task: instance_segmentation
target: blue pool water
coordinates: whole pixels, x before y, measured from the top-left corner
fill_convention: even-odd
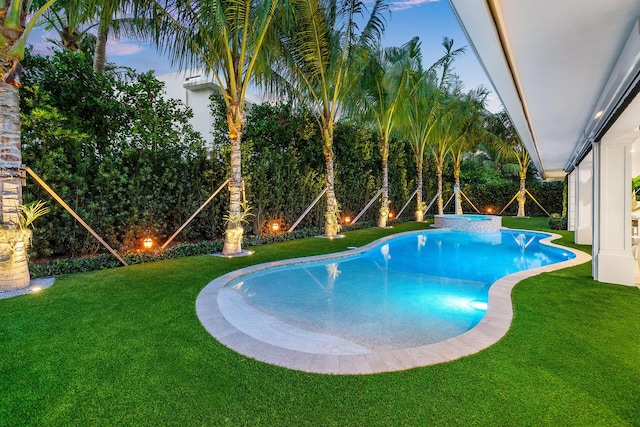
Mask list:
[[[498,279],[509,274],[574,258],[572,253],[539,243],[547,234],[508,230],[486,233],[477,233],[443,230],[397,237],[365,252],[337,259],[296,264],[268,269],[246,275],[229,283],[221,292],[236,292],[252,307],[302,330],[326,333],[343,338],[373,350],[407,348],[439,342],[466,332],[480,321],[486,311],[489,286]]]

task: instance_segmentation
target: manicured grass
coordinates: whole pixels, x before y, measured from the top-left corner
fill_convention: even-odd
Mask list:
[[[57,278],[56,284],[39,295],[28,295],[0,301],[0,425],[190,425],[272,426],[335,425],[345,426],[440,425],[568,425],[597,426],[637,425],[640,418],[640,289],[594,282],[590,277],[590,263],[524,280],[514,290],[515,319],[509,333],[497,344],[473,356],[445,364],[399,372],[364,376],[337,376],[300,373],[251,360],[220,345],[201,326],[195,314],[195,299],[201,289],[212,279],[231,270],[264,261],[329,252],[363,244],[388,233],[426,227],[420,224],[404,223],[391,230],[368,229],[351,232],[342,240],[308,239],[258,247],[253,257],[226,259],[203,256],[177,259]],[[518,222],[517,228],[542,228],[544,223],[534,218],[506,220]]]

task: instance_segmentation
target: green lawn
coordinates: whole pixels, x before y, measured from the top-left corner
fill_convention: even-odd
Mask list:
[[[195,314],[195,300],[200,290],[213,278],[240,267],[271,260],[336,251],[363,244],[389,233],[426,227],[420,224],[404,223],[391,230],[368,229],[350,232],[342,240],[309,239],[257,247],[252,257],[229,259],[200,256],[59,277],[54,286],[37,295],[27,295],[0,301],[0,425],[136,425],[328,426],[537,425],[562,426],[619,426],[640,424],[640,289],[594,282],[590,277],[591,263],[530,278],[517,285],[513,293],[515,316],[512,328],[499,343],[477,354],[454,362],[400,372],[363,376],[337,376],[302,373],[272,366],[243,357],[219,344],[201,326]],[[538,229],[546,227],[546,219],[505,219],[505,225]],[[571,243],[571,233],[562,232],[564,242]]]

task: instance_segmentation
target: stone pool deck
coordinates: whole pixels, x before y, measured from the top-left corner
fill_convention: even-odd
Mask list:
[[[286,264],[339,258],[366,251],[386,240],[415,231],[390,236],[354,250],[341,253],[262,264],[235,271],[213,280],[199,294],[196,301],[196,311],[201,323],[210,334],[224,345],[245,356],[274,365],[307,372],[327,374],[370,374],[403,370],[455,360],[478,352],[496,343],[508,332],[513,316],[511,292],[516,284],[528,277],[581,264],[589,261],[591,257],[586,253],[550,243],[561,236],[555,234],[540,241],[575,254],[575,259],[512,274],[499,279],[490,287],[487,312],[477,326],[463,334],[445,341],[413,348],[379,351],[371,351],[334,336],[304,331],[284,324],[276,319],[237,301],[218,298],[219,291],[232,280],[251,272]],[[222,313],[235,317],[232,324]]]

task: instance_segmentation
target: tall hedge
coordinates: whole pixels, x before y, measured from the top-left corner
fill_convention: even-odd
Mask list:
[[[210,161],[201,136],[187,124],[192,112],[177,101],[162,97],[163,85],[149,73],[138,74],[130,70],[123,70],[122,75],[95,74],[85,56],[66,52],[58,52],[49,57],[28,56],[25,61],[26,73],[21,91],[22,107],[22,138],[24,162],[38,174],[88,223],[111,245],[122,250],[136,249],[145,235],[153,236],[160,241],[166,238],[198,207],[225,172]],[[35,257],[81,255],[102,250],[96,241],[42,189],[29,179],[24,197],[26,202],[38,199],[50,201],[51,213],[41,220],[34,233],[34,253]],[[188,237],[215,238],[216,223],[202,215],[186,232]]]
[[[202,137],[187,124],[192,112],[178,101],[165,99],[163,85],[150,74],[124,70],[119,74],[94,74],[91,63],[83,56],[67,52],[58,52],[48,57],[30,55],[24,60],[26,71],[22,90],[23,160],[37,173],[110,244],[120,250],[129,251],[139,248],[143,236],[154,236],[159,244],[170,236],[228,176],[228,142],[221,98],[212,97],[212,113],[216,119],[213,147],[206,147]],[[292,224],[324,187],[324,160],[316,123],[309,111],[286,103],[254,105],[247,115],[243,138],[243,173],[247,198],[253,214],[246,235],[267,235],[272,232],[270,225],[277,221],[281,232]],[[365,123],[344,120],[337,123],[334,136],[336,192],[343,216],[354,217],[378,191],[381,182],[378,137]],[[33,257],[79,256],[103,251],[97,242],[40,188],[29,179],[24,201],[48,200],[52,210],[37,226],[34,234]],[[462,164],[462,190],[483,213],[489,208],[498,211],[507,204],[518,188],[517,178],[483,166],[470,157]],[[407,142],[396,138],[391,140],[389,157],[390,209],[396,215],[416,188],[415,161]],[[175,241],[194,241],[220,239],[224,230],[223,216],[228,208],[228,193],[224,190],[180,235]],[[562,212],[562,183],[541,183],[531,171],[527,188],[550,213]],[[428,202],[436,192],[435,166],[432,158],[426,158],[424,170],[424,199]],[[324,203],[323,198],[298,227],[309,228],[323,225]],[[452,193],[452,167],[445,167],[445,199]],[[360,221],[374,220],[378,207],[375,203]],[[526,213],[537,216],[543,212],[529,200]],[[413,201],[402,217],[411,217],[416,206]]]

